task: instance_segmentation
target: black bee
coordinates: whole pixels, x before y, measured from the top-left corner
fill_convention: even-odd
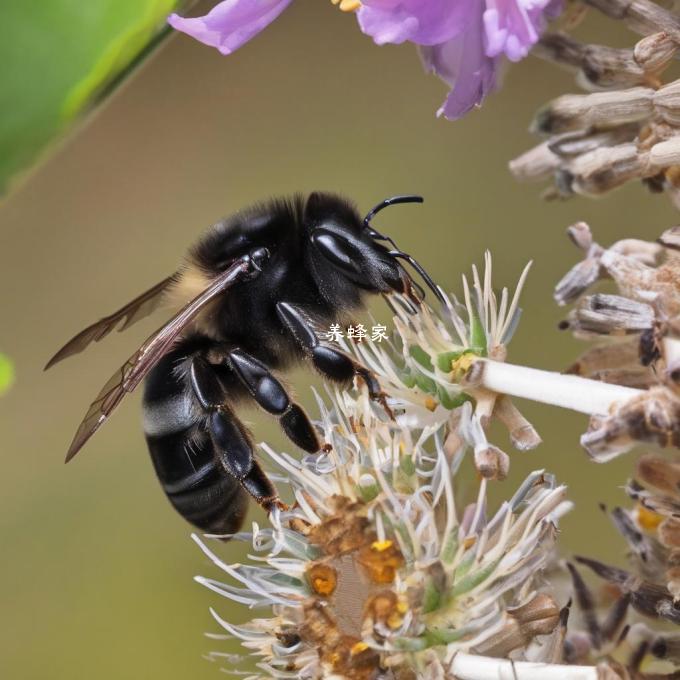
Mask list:
[[[343,384],[361,376],[371,396],[390,411],[379,383],[371,371],[320,337],[319,326],[347,322],[351,314],[364,307],[366,295],[401,293],[418,306],[424,294],[398,260],[408,260],[440,300],[441,293],[418,263],[370,225],[372,217],[381,209],[398,203],[423,202],[419,196],[397,196],[381,202],[362,220],[352,204],[339,196],[314,192],[307,197],[273,200],[246,210],[215,224],[190,250],[181,269],[115,312],[73,337],[50,361],[47,368],[106,336],[122,321],[121,331],[153,311],[163,298],[185,306],[141,346],[107,383],[89,409],[74,438],[65,460],[70,460],[105,421],[122,399],[146,377],[143,407],[145,435],[156,473],[172,505],[183,517],[203,531],[224,534],[236,532],[243,521],[250,495],[268,511],[280,503],[276,490],[255,459],[251,435],[232,409],[237,400],[249,396],[264,410],[276,416],[286,435],[302,450],[316,453],[324,447],[303,408],[295,403],[271,369],[283,370],[307,358],[323,376]]]

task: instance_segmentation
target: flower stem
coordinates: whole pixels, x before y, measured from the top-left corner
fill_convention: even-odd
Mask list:
[[[607,416],[614,404],[624,402],[642,393],[641,390],[590,379],[527,367],[498,362],[481,358],[474,363],[466,376],[466,383],[502,394],[533,400],[591,415]]]
[[[567,666],[563,665],[528,662],[513,662],[508,660],[481,656],[459,652],[454,657],[451,663],[450,670],[451,674],[460,680],[597,680],[598,676],[596,666]]]

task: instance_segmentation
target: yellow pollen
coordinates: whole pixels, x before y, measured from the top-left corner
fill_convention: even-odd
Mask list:
[[[376,541],[372,543],[371,548],[376,551],[381,552],[389,549],[393,544],[392,540],[387,539],[382,541]]]
[[[647,531],[655,531],[659,525],[663,520],[663,516],[646,508],[640,504],[638,504],[636,510],[636,518],[641,528]]]
[[[425,400],[425,406],[428,410],[433,412],[435,411],[438,404],[438,403],[435,399],[428,395]]]
[[[351,655],[355,655],[359,654],[369,648],[368,647],[368,646],[365,642],[361,641],[354,644],[351,649],[350,652]]]
[[[397,604],[396,607],[397,611],[401,614],[405,614],[408,610],[408,605],[404,600],[400,600]]]
[[[455,374],[453,375],[462,377],[469,369],[472,364],[478,359],[478,356],[470,352],[462,354],[458,359],[451,361],[451,371]]]
[[[339,6],[339,9],[344,12],[351,12],[357,10],[361,6],[361,2],[358,0],[330,0],[334,5]]]
[[[473,546],[476,542],[477,539],[476,536],[471,536],[466,538],[465,538],[463,542],[463,545],[466,550]]]
[[[358,563],[365,569],[368,576],[374,583],[390,583],[394,580],[397,569],[403,565],[403,558],[401,553],[392,540],[377,540],[361,549],[357,556]]]
[[[388,617],[386,623],[391,629],[395,629],[399,627],[403,622],[403,616],[395,610]]]

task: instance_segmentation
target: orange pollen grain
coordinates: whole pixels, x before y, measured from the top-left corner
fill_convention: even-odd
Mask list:
[[[351,12],[357,10],[361,6],[361,2],[358,0],[331,0],[332,4],[338,6],[341,11],[346,12]]]
[[[387,539],[382,541],[374,541],[371,545],[371,549],[380,552],[387,550],[392,547],[393,543],[391,540]]]
[[[357,561],[363,566],[370,579],[375,583],[385,584],[393,582],[397,569],[403,565],[403,558],[401,553],[392,540],[387,539],[385,540],[377,540],[361,549],[357,557]]]
[[[369,648],[365,642],[361,641],[354,644],[350,650],[350,654],[354,656],[355,655],[359,654]]]
[[[307,574],[310,585],[315,593],[323,597],[327,597],[333,594],[337,587],[337,574],[334,568],[326,564],[316,564],[311,566]]]
[[[476,536],[471,536],[466,538],[465,538],[463,542],[463,545],[466,550],[473,546],[476,542],[477,538]]]
[[[399,614],[397,612],[393,612],[388,618],[386,622],[389,628],[393,629],[397,629],[403,622],[403,617]]]
[[[636,510],[637,521],[641,528],[647,531],[655,531],[663,520],[662,516],[655,512],[646,508],[640,504],[638,504]]]

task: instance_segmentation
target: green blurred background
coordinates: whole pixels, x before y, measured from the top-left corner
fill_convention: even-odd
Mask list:
[[[503,91],[461,122],[451,123],[433,116],[446,93],[442,83],[425,75],[411,46],[377,48],[357,30],[355,19],[318,0],[296,0],[280,19],[245,48],[226,58],[184,36],[173,37],[1,205],[0,289],[2,293],[0,348],[16,362],[16,384],[0,402],[2,445],[0,536],[0,678],[57,679],[215,678],[219,668],[201,659],[201,654],[221,646],[201,635],[216,628],[207,611],[210,604],[232,621],[248,615],[192,582],[194,574],[215,574],[189,538],[190,530],[170,509],[154,477],[140,429],[139,394],[128,399],[113,419],[68,467],[61,462],[75,427],[103,382],[159,322],[151,319],[43,375],[43,363],[74,332],[124,303],[174,269],[185,247],[215,219],[263,197],[319,188],[344,192],[365,210],[387,195],[422,192],[426,205],[385,212],[379,223],[405,250],[412,251],[447,289],[460,292],[460,276],[489,249],[494,253],[495,283],[513,285],[527,260],[535,261],[522,302],[524,314],[509,360],[557,370],[568,365],[582,347],[555,327],[564,314],[552,301],[552,286],[580,255],[566,240],[565,227],[577,220],[588,220],[602,244],[626,236],[654,238],[678,219],[667,200],[632,185],[602,201],[541,202],[537,185],[517,185],[507,172],[507,161],[535,142],[526,131],[532,113],[548,98],[576,89],[571,76],[532,58],[509,70]],[[545,466],[570,486],[577,508],[563,523],[561,540],[564,553],[585,552],[607,561],[622,562],[622,543],[596,504],[624,502],[620,487],[630,470],[632,455],[602,467],[590,462],[577,444],[587,418],[530,404],[521,405],[545,440],[537,452],[512,454],[511,477],[498,491],[509,493],[529,470]],[[593,17],[579,34],[625,45],[632,39]],[[250,411],[257,439],[288,448],[270,421]],[[308,371],[294,374],[301,401],[311,406]],[[233,545],[225,552],[236,562],[245,552]],[[22,59],[16,59],[14,77],[22,77]],[[3,105],[0,120],[10,115]]]

